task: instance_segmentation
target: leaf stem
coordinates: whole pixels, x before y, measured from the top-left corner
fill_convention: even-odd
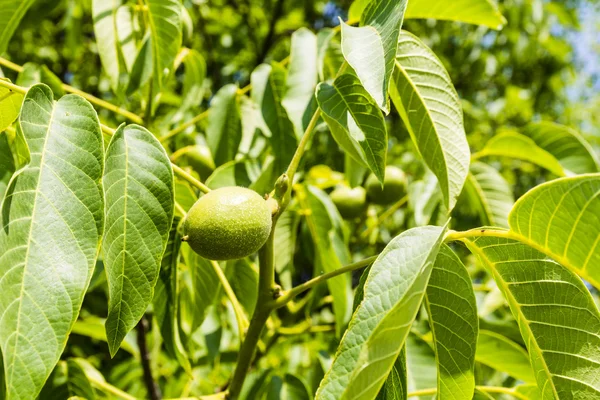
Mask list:
[[[209,111],[205,110],[190,120],[184,123],[170,131],[165,135],[159,138],[159,140],[162,144],[168,141],[173,137],[186,130],[187,128],[208,117]]]
[[[162,398],[160,390],[157,383],[153,378],[150,363],[150,357],[146,339],[147,323],[145,316],[144,315],[136,326],[137,332],[137,340],[140,353],[140,358],[143,370],[144,381],[148,394],[149,400],[159,400]]]
[[[529,400],[526,396],[516,391],[512,388],[501,387],[489,386],[476,386],[477,390],[488,393],[507,394],[516,398],[524,400]],[[437,392],[437,388],[428,388],[415,391],[408,393],[407,397],[426,396],[431,395],[435,395]]]
[[[133,396],[112,385],[105,381],[98,380],[92,375],[86,375],[88,381],[95,387],[101,391],[106,393],[111,394],[119,398],[126,400],[138,400]]]
[[[293,183],[293,179],[305,150],[308,143],[312,137],[320,115],[320,110],[321,109],[317,108],[312,117],[301,139],[299,144],[287,169],[286,173],[289,179],[290,185],[290,189]]]
[[[118,106],[108,102],[74,87],[63,83],[61,83],[61,88],[67,92],[77,94],[89,101],[91,103],[120,115],[135,123],[142,124],[143,122],[142,118],[135,114]],[[4,58],[0,57],[0,65],[8,68],[17,72],[23,72],[23,67]]]
[[[244,335],[248,326],[248,320],[243,309],[236,296],[223,271],[219,265],[217,261],[211,261],[210,262],[228,298],[232,304],[238,326],[240,336],[240,340],[243,340]]]
[[[396,211],[405,204],[407,203],[408,199],[408,194],[399,200],[391,206],[383,213],[379,216],[376,223],[365,230],[361,235],[361,239],[364,239],[368,237],[374,229],[386,220]]]
[[[272,308],[280,308],[290,301],[296,296],[313,287],[327,280],[350,271],[365,267],[371,264],[376,260],[378,256],[373,256],[363,260],[350,264],[328,273],[318,276],[283,293],[283,295],[276,300],[272,302]]]
[[[25,94],[27,93],[27,89],[23,87],[14,84],[9,81],[4,79],[0,79],[0,86],[4,87],[14,92]]]
[[[172,163],[172,166],[174,173],[178,175],[178,176],[202,191],[203,193],[207,193],[211,191],[211,189],[198,180],[181,168],[175,164]]]
[[[236,366],[228,392],[227,399],[236,400],[239,396],[247,374],[253,359],[259,339],[265,326],[270,314],[273,309],[269,306],[278,292],[278,286],[275,285],[274,278],[274,237],[275,225],[277,218],[275,217],[271,233],[266,243],[259,251],[259,260],[260,266],[259,271],[258,294],[257,302],[255,308],[245,339],[242,344],[239,352]]]

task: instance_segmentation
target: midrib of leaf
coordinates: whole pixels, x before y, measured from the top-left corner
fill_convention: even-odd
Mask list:
[[[339,90],[334,83],[332,86],[340,96],[345,106],[348,111],[355,120],[356,121],[355,113],[353,112],[352,108],[349,103],[345,100],[344,96]],[[377,171],[378,172],[372,171],[374,172],[376,176],[380,176],[383,177],[384,175],[384,171],[382,171],[378,164],[374,162],[374,167]],[[366,134],[365,137],[365,141],[368,146],[369,151],[373,160],[376,160],[377,158],[374,153],[368,140],[367,139]],[[362,128],[360,128],[361,130],[362,132]],[[358,146],[361,147],[362,149],[362,146]]]
[[[55,107],[53,107],[47,129],[44,138],[44,142],[42,148],[42,152],[40,155],[40,163],[35,192],[32,210],[32,213],[29,225],[29,229],[27,243],[30,244],[32,237],[33,225],[38,203],[38,197],[40,193],[39,188],[39,184],[42,174],[50,129],[53,123]],[[19,300],[24,298],[25,277],[27,273],[27,269],[30,251],[31,246],[28,245],[26,250],[24,263],[23,264],[23,275],[21,280]],[[20,301],[17,313],[17,324],[15,332],[15,340],[14,349],[18,349],[18,342],[21,335],[20,331],[21,317],[21,307],[24,302]],[[11,373],[10,383],[14,382],[14,371],[17,369],[13,367],[17,357],[14,355],[12,356]],[[40,105],[40,110],[44,110]]]
[[[438,130],[433,118],[426,104],[425,100],[422,96],[403,66],[398,62],[397,57],[400,55],[397,55],[395,60],[394,60],[396,68],[403,74],[406,80],[412,88],[414,93],[421,103],[427,115],[432,122],[432,127],[435,132],[434,138],[438,145],[435,150],[436,154],[438,153],[437,149],[443,149]],[[444,162],[442,163],[448,184],[446,188],[447,193],[449,199],[450,193],[449,183],[450,179],[448,172],[445,154],[441,150],[441,156]],[[411,135],[414,138],[415,142],[417,138],[413,129],[412,124],[405,124]],[[410,121],[406,109],[402,103],[402,109],[408,123]],[[422,70],[420,71],[424,73],[432,74],[432,71]],[[402,57],[412,56],[410,54],[403,54]],[[423,54],[415,54],[416,56],[425,57]],[[439,180],[440,185],[446,185]],[[421,127],[423,123],[423,118],[421,121]]]
[[[523,322],[523,324],[519,323],[519,327],[524,327],[528,334],[528,348],[533,347],[536,351],[542,364],[547,377],[548,378],[546,384],[550,383],[555,399],[559,399],[557,391],[552,380],[553,375],[549,370],[542,353],[544,353],[535,340],[527,319],[523,313],[519,304],[514,297],[508,286],[502,277],[498,274],[494,265],[476,243],[467,239],[464,241],[471,243],[469,249],[477,254],[486,265],[495,278],[496,283],[502,287],[506,299],[507,299],[517,312],[518,316],[518,320]],[[545,387],[540,389],[543,395]]]
[[[119,304],[118,321],[116,327],[116,334],[115,334],[112,342],[112,346],[110,346],[111,352],[118,347],[118,333],[120,330],[122,320],[121,315],[123,302],[123,291],[125,275],[126,248],[127,234],[127,202],[128,198],[129,162],[129,151],[127,141],[127,135],[123,135],[125,154],[125,170],[124,185],[123,226],[123,245],[121,269],[119,298]]]

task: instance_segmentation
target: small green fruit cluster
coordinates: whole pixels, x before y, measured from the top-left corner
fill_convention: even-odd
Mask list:
[[[387,166],[385,170],[385,175],[383,189],[376,176],[372,174],[368,177],[365,185],[366,190],[362,187],[351,188],[344,186],[338,187],[330,193],[330,197],[333,202],[344,219],[353,219],[362,215],[366,210],[368,205],[367,201],[379,205],[389,205],[401,199],[406,193],[406,177],[404,173],[400,168],[393,166]]]
[[[183,227],[186,240],[194,251],[203,257],[212,260],[227,260],[243,258],[256,252],[263,246],[269,237],[272,225],[272,209],[266,200],[253,190],[240,187],[225,187],[211,191],[203,196],[192,206],[187,215]]]

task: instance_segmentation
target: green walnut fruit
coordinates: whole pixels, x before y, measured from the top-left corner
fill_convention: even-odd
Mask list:
[[[330,198],[336,206],[341,216],[345,219],[353,219],[362,215],[365,211],[367,207],[366,192],[364,188],[360,187],[351,188],[343,186],[340,186],[330,193]]]
[[[375,175],[371,174],[366,181],[366,187],[368,199],[374,204],[387,205],[395,202],[401,199],[406,193],[406,177],[404,173],[400,168],[393,166],[387,166],[385,170],[384,187],[382,188],[380,183]]]
[[[261,248],[269,237],[272,225],[272,209],[267,201],[254,191],[246,188],[238,187],[225,187],[211,191],[200,198],[189,211],[184,223],[184,238],[195,252],[205,258],[212,260],[226,260],[243,258],[254,253]]]

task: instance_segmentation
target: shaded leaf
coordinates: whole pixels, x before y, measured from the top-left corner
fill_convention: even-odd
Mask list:
[[[17,77],[16,84],[20,86],[29,87],[39,83],[43,83],[49,86],[53,92],[55,97],[58,98],[62,97],[65,93],[62,82],[52,71],[50,71],[46,65],[40,65],[29,62],[23,65],[22,70]]]
[[[470,166],[470,170],[463,191],[463,198],[469,211],[473,212],[478,214],[482,225],[489,226],[508,227],[508,216],[514,204],[514,199],[510,185],[496,169],[486,164],[479,162],[473,162]]]
[[[162,258],[160,269],[154,292],[153,303],[154,317],[158,323],[166,352],[172,357],[177,360],[182,367],[191,375],[191,367],[186,350],[182,343],[179,328],[179,315],[178,311],[179,293],[178,289],[179,285],[178,269],[179,251],[182,243],[180,234],[178,231],[180,220],[179,218],[174,218],[165,252]]]
[[[519,345],[506,337],[494,332],[482,329],[479,333],[476,356],[476,361],[495,369],[495,370],[504,372],[524,382],[535,383],[535,379],[527,351]]]
[[[3,357],[8,399],[26,399],[35,398],[60,357],[71,329],[77,317],[94,269],[103,227],[103,202],[101,184],[103,164],[103,144],[98,117],[92,106],[84,99],[75,95],[68,95],[54,103],[51,89],[41,84],[32,87],[25,97],[19,121],[31,153],[31,162],[14,177],[2,204],[2,228],[0,232],[0,318],[0,345]]]
[[[437,389],[439,398],[447,398],[471,400],[475,389],[474,366],[478,332],[478,320],[475,297],[470,277],[465,267],[457,255],[448,246],[443,245],[440,249],[434,264],[425,296],[425,303],[428,313],[434,345],[437,357],[438,379]]]
[[[128,84],[126,89],[126,93],[128,96],[133,94],[140,88],[146,84],[151,79],[153,69],[152,58],[152,37],[148,33],[144,38],[138,51],[132,66]]]
[[[185,69],[182,97],[183,97],[183,101],[179,111],[182,112],[192,107],[198,107],[202,102],[205,90],[204,87],[204,81],[206,77],[206,62],[200,53],[199,54],[196,50],[190,49],[184,59],[183,62]]]
[[[117,26],[117,11],[121,5],[122,0],[92,0],[92,15],[94,23],[94,31],[99,54],[102,66],[110,81],[113,91],[118,92],[120,87],[121,78],[121,74],[128,72],[120,65],[121,54]]]
[[[357,161],[367,166],[376,175],[380,182],[383,182],[385,170],[387,149],[387,134],[385,122],[382,113],[354,75],[345,74],[338,77],[331,85],[327,83],[321,83],[317,88],[316,96],[324,119],[329,126],[333,137],[342,148],[346,152]]]
[[[278,218],[274,236],[274,262],[276,271],[280,282],[284,290],[289,290],[292,286],[292,274],[294,270],[293,260],[296,247],[297,233],[298,227],[300,220],[300,214],[296,211],[288,207],[282,215]]]
[[[376,400],[406,400],[408,392],[407,381],[406,354],[405,348],[403,348],[400,353],[382,388],[376,398]]]
[[[466,179],[470,160],[470,153],[464,129],[462,111],[458,96],[447,72],[440,61],[431,50],[412,34],[403,31],[400,35],[392,84],[390,86],[390,95],[394,104],[427,165],[437,177],[443,194],[448,211],[452,211]]]
[[[371,268],[364,287],[364,298],[356,310],[338,349],[332,366],[323,379],[317,393],[316,399],[372,399],[378,393],[401,350],[412,323],[419,309],[444,232],[446,228],[429,226],[407,230],[392,240],[380,254]]]
[[[36,0],[0,0],[0,54],[4,53],[7,49],[9,41],[24,15],[34,2]]]
[[[334,205],[326,193],[315,187],[309,186],[298,191],[298,200],[302,209],[307,210],[304,216],[316,249],[315,256],[316,270],[327,273],[340,268],[350,260],[349,252],[343,240],[342,225],[342,220]],[[333,298],[333,306],[336,323],[336,334],[340,336],[350,316],[351,310],[350,298],[351,288],[347,273],[327,280],[327,286]]]
[[[121,125],[114,134],[107,149],[105,170],[103,179],[106,204],[106,227],[103,243],[103,256],[109,287],[109,300],[106,330],[111,357],[115,355],[124,337],[140,320],[152,300],[163,254],[165,250],[173,217],[173,173],[169,159],[164,149],[152,133],[138,125]]]
[[[267,390],[266,400],[278,400],[282,399],[291,400],[309,400],[313,398],[306,384],[299,378],[291,374],[287,373],[282,377],[276,375],[271,378],[270,386]]]

